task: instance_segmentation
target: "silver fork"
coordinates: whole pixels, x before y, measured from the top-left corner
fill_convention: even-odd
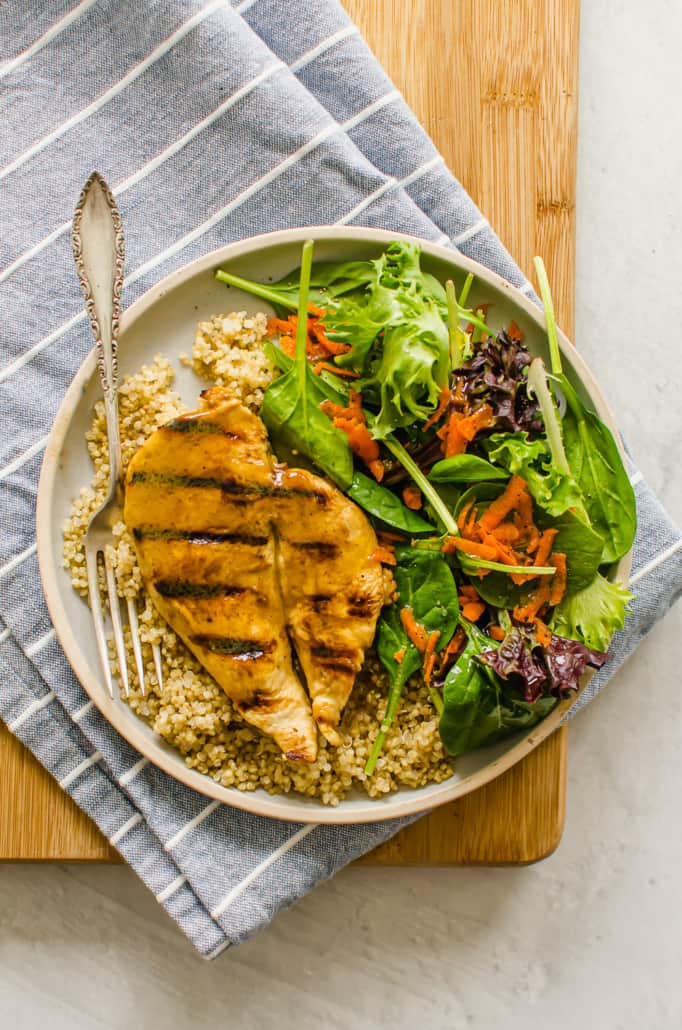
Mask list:
[[[72,245],[78,277],[85,296],[86,309],[96,344],[98,369],[104,398],[109,458],[109,486],[104,502],[91,518],[85,535],[85,551],[89,598],[97,646],[107,688],[113,700],[114,691],[99,578],[99,562],[103,560],[106,596],[119,669],[119,683],[128,698],[130,690],[121,607],[110,552],[113,541],[113,526],[122,519],[121,447],[119,434],[117,345],[124,271],[124,238],[121,217],[110,189],[99,172],[93,172],[84,186],[74,214],[72,234]],[[127,599],[127,614],[136,669],[142,695],[145,690],[144,669],[136,605],[132,599]],[[162,686],[161,647],[151,645],[158,683]]]

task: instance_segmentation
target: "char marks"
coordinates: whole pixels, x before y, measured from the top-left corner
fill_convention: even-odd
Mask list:
[[[197,634],[192,637],[193,644],[217,655],[229,656],[242,661],[256,660],[270,654],[275,648],[275,641],[240,640],[228,637],[214,636],[206,634]]]

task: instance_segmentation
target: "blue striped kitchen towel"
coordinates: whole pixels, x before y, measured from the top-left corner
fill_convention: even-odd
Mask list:
[[[128,270],[124,301],[128,305],[169,271],[225,243],[266,230],[324,222],[380,226],[449,244],[487,265],[532,296],[532,289],[442,159],[335,0],[244,0],[231,6],[226,0],[5,0],[0,10],[0,85],[4,118],[0,144],[0,326],[2,529],[0,560],[1,716],[116,846],[203,955],[210,958],[244,939],[322,879],[395,833],[402,823],[361,826],[300,826],[254,817],[203,798],[152,767],[111,730],[77,683],[50,628],[38,578],[34,532],[36,486],[47,433],[68,384],[92,344],[70,252],[69,215],[86,176],[97,167],[113,186],[126,224]],[[598,691],[682,590],[682,541],[636,469],[632,471],[640,508],[633,580],[638,596],[624,630],[613,643],[613,660],[594,678],[587,699]]]

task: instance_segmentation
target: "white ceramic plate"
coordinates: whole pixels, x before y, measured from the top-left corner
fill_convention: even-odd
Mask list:
[[[404,789],[376,801],[357,791],[334,808],[295,794],[272,796],[261,790],[245,792],[223,787],[207,776],[187,768],[180,754],[168,745],[122,701],[112,701],[101,679],[89,610],[72,588],[62,564],[62,530],[72,499],[91,478],[92,471],[84,439],[100,389],[93,350],[83,364],[65,396],[49,438],[39,484],[37,516],[38,559],[47,603],[60,643],[82,685],[107,720],[148,759],[181,782],[210,797],[260,815],[301,822],[350,823],[382,820],[424,811],[461,796],[495,778],[531,751],[558,726],[570,702],[563,702],[531,732],[458,758],[454,776],[445,782],[418,789]],[[160,352],[171,359],[177,371],[176,386],[188,408],[194,407],[203,382],[177,361],[180,354],[190,352],[197,322],[219,312],[270,310],[264,302],[216,282],[212,273],[220,266],[248,278],[275,281],[299,266],[302,241],[316,239],[315,261],[335,261],[376,257],[397,234],[373,229],[322,227],[275,232],[232,244],[195,261],[167,277],[137,301],[123,316],[119,353],[120,375],[129,375]],[[424,267],[443,280],[452,276],[458,288],[469,270],[476,276],[470,299],[475,303],[492,303],[488,318],[494,328],[503,328],[513,318],[523,331],[530,350],[547,358],[543,315],[527,298],[494,273],[455,252],[421,240]],[[565,337],[559,336],[567,375],[618,438],[614,420],[592,375]],[[629,555],[618,566],[617,577],[626,583],[630,568]]]

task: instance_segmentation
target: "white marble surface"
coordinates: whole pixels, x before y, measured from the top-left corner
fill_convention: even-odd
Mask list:
[[[273,1021],[284,1027],[459,1027],[627,1030],[678,1030],[682,1023],[682,940],[681,723],[682,607],[678,607],[650,637],[612,685],[571,727],[567,826],[561,848],[544,863],[526,869],[348,870],[304,900],[256,939],[210,965],[201,961],[135,877],[125,868],[0,866],[0,1026],[13,1030],[140,1027],[197,1028],[212,1025],[258,1029]],[[682,441],[680,350],[682,300],[680,259],[682,143],[676,127],[682,82],[677,42],[682,38],[682,8],[676,0],[588,0],[583,9],[578,228],[578,343],[604,384],[643,470],[678,521],[682,523],[682,484],[675,445]]]

